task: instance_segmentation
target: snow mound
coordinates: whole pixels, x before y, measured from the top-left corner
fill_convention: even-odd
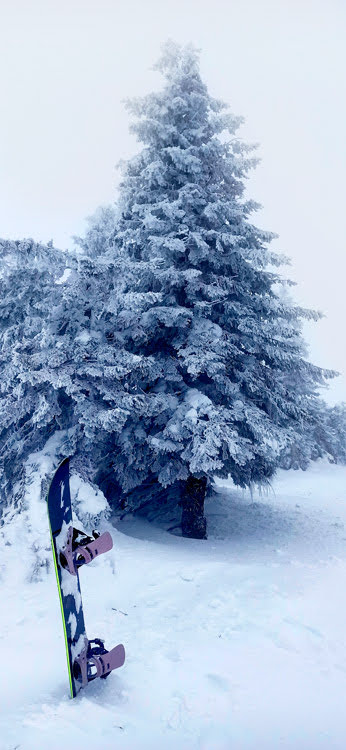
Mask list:
[[[110,509],[107,501],[102,491],[90,483],[84,480],[79,475],[71,473],[70,482],[71,497],[74,513],[81,523],[86,527],[95,525],[99,525],[104,522],[106,518],[110,515]]]

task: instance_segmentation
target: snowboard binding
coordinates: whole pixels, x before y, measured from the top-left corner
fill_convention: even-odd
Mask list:
[[[70,526],[68,530],[66,543],[60,553],[60,562],[61,566],[69,571],[73,575],[77,575],[77,571],[82,565],[90,563],[96,557],[112,549],[113,543],[111,535],[107,531],[100,535],[97,531],[93,531],[93,536],[89,536],[74,527]]]
[[[88,683],[99,677],[104,679],[109,676],[110,672],[119,667],[123,666],[125,659],[125,652],[124,647],[121,643],[109,651],[105,649],[103,640],[96,638],[90,641],[86,640],[84,648],[78,657],[74,660],[73,667],[73,674],[75,679],[80,683],[81,687],[85,687]]]

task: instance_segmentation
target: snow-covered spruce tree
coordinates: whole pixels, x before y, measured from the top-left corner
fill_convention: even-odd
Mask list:
[[[127,286],[128,292],[160,294],[145,312],[132,306],[120,314],[118,322],[124,347],[131,354],[157,361],[157,377],[145,372],[143,361],[137,390],[155,399],[153,411],[130,418],[119,436],[119,451],[113,468],[121,486],[152,480],[166,486],[176,483],[182,486],[182,529],[184,536],[205,537],[204,498],[208,480],[215,475],[231,475],[235,483],[243,487],[268,480],[274,472],[284,445],[292,440],[309,406],[309,398],[331,373],[314,366],[305,360],[305,348],[299,329],[301,318],[318,318],[319,314],[284,303],[273,289],[282,279],[269,268],[280,265],[284,260],[267,248],[274,234],[256,228],[248,219],[258,205],[244,199],[244,179],[256,162],[249,147],[233,136],[242,120],[227,111],[226,105],[210,96],[200,76],[197,51],[168,43],[156,68],[166,77],[163,91],[129,103],[129,109],[138,119],[131,127],[145,148],[126,164],[120,190],[120,215],[116,230],[116,242],[139,269]],[[147,273],[143,273],[143,261],[151,264]]]
[[[90,479],[102,477],[103,483],[109,471],[108,463],[114,454],[118,432],[122,430],[132,411],[138,418],[146,409],[147,396],[131,385],[129,374],[135,383],[142,378],[141,369],[143,360],[146,374],[154,367],[155,375],[158,369],[154,359],[138,356],[123,350],[121,337],[117,336],[117,319],[121,311],[130,307],[143,313],[160,295],[151,292],[147,294],[123,293],[124,285],[131,272],[131,263],[110,239],[110,226],[114,231],[113,208],[100,209],[91,221],[86,237],[79,240],[79,253],[62,253],[51,246],[43,246],[30,240],[21,242],[1,241],[0,357],[2,368],[0,399],[0,484],[2,501],[11,499],[13,486],[20,477],[24,462],[32,451],[42,449],[51,434],[63,429],[68,437],[67,451],[74,454],[74,462],[82,474]]]
[[[300,432],[296,432],[293,442],[285,447],[280,457],[279,466],[285,469],[306,469],[311,461],[326,456],[331,463],[346,463],[346,406],[343,402],[330,408],[322,398],[317,398],[310,403],[309,412],[301,423]]]
[[[60,425],[62,414],[58,391],[44,389],[38,383],[33,385],[27,377],[25,362],[34,354],[36,342],[41,340],[48,311],[54,309],[60,297],[60,287],[57,283],[64,273],[66,262],[66,255],[49,244],[44,245],[29,239],[17,241],[0,240],[0,363],[1,369],[0,392],[0,476],[1,494],[0,505],[9,495],[13,485],[20,475],[23,461],[31,451],[44,443],[52,432]]]
[[[124,349],[118,325],[122,311],[131,308],[142,313],[160,298],[160,294],[127,292],[126,288],[132,273],[130,261],[120,248],[119,252],[110,238],[103,210],[91,224],[86,236],[78,242],[82,252],[67,257],[68,273],[64,273],[50,296],[43,296],[41,303],[42,315],[38,329],[29,327],[25,345],[15,346],[16,366],[15,379],[30,395],[32,408],[38,410],[42,398],[47,406],[59,405],[59,420],[55,414],[55,430],[68,429],[69,449],[74,455],[74,464],[85,477],[104,483],[114,456],[119,450],[117,437],[134,413],[137,419],[148,412],[148,396],[138,390],[137,383],[143,378],[142,370],[143,362],[146,377],[157,377],[158,369],[155,359],[136,355]],[[36,445],[44,447],[39,432],[36,437]],[[24,460],[28,453],[26,443],[20,458]],[[148,264],[143,262],[141,272],[148,274]],[[150,409],[153,410],[153,401],[161,398],[157,396],[150,399]],[[14,426],[11,421],[10,434],[13,439]],[[34,426],[30,421],[26,427],[30,432]],[[40,282],[44,293],[44,276]],[[133,487],[130,480],[125,488]],[[139,273],[138,262],[135,273]]]
[[[324,423],[327,436],[325,440],[323,435],[318,435],[319,442],[331,455],[335,463],[346,463],[346,404],[342,402],[328,408],[325,413],[325,419]]]
[[[77,247],[77,254],[84,255],[96,259],[108,252],[113,246],[114,229],[118,215],[117,207],[114,205],[102,205],[96,210],[94,214],[87,219],[88,229],[84,236],[75,236],[74,240]]]
[[[131,377],[136,380],[141,377],[141,363],[144,358],[123,350],[121,338],[117,334],[118,326],[117,321],[123,308],[134,304],[134,295],[124,294],[124,285],[130,273],[129,262],[113,250],[110,258],[106,250],[103,255],[93,256],[92,247],[89,254],[78,257],[78,265],[62,286],[61,304],[47,321],[48,339],[56,339],[56,347],[53,359],[48,346],[43,346],[37,358],[37,368],[30,366],[31,375],[52,384],[55,389],[61,388],[70,407],[69,425],[74,429],[75,438],[74,453],[76,466],[91,479],[102,474],[102,466],[106,456],[114,454],[118,434],[123,430],[129,417],[134,413],[140,416],[145,408],[145,395],[132,388],[129,383]],[[140,297],[148,296],[150,301],[157,299],[157,295],[149,294]],[[144,302],[140,299],[139,310],[147,309]],[[146,372],[151,366],[145,361]]]

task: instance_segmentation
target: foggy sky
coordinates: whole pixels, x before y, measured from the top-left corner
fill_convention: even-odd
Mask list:
[[[272,246],[290,256],[293,264],[282,272],[298,282],[293,294],[298,303],[321,310],[328,316],[318,323],[306,325],[305,334],[310,346],[310,359],[317,364],[346,373],[345,325],[346,321],[345,259],[346,101],[346,2],[335,0],[234,0],[44,0],[0,0],[0,236],[17,239],[28,235],[44,242],[53,238],[57,247],[71,246],[70,236],[84,231],[84,220],[99,204],[114,201],[118,177],[115,165],[120,159],[129,157],[140,147],[128,131],[129,120],[122,99],[150,92],[161,87],[161,76],[150,69],[158,57],[162,43],[169,37],[180,43],[192,42],[201,49],[201,72],[211,94],[228,102],[235,114],[245,115],[246,123],[238,133],[247,141],[258,142],[262,161],[248,181],[248,194],[264,206],[251,220],[281,236]],[[328,401],[346,400],[346,379],[345,374],[331,385]]]

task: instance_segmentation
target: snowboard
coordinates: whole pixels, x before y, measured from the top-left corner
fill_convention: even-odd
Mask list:
[[[86,634],[79,576],[79,568],[91,562],[99,555],[111,549],[113,545],[111,536],[107,531],[101,535],[95,531],[89,536],[73,527],[69,477],[69,458],[65,458],[58,467],[51,482],[47,496],[47,504],[52,550],[61,610],[66,651],[69,685],[71,698],[76,697],[78,692],[97,677],[104,678],[108,677],[111,671],[123,665],[125,660],[124,646],[120,644],[109,651],[105,649],[103,640],[96,638],[90,641]]]

